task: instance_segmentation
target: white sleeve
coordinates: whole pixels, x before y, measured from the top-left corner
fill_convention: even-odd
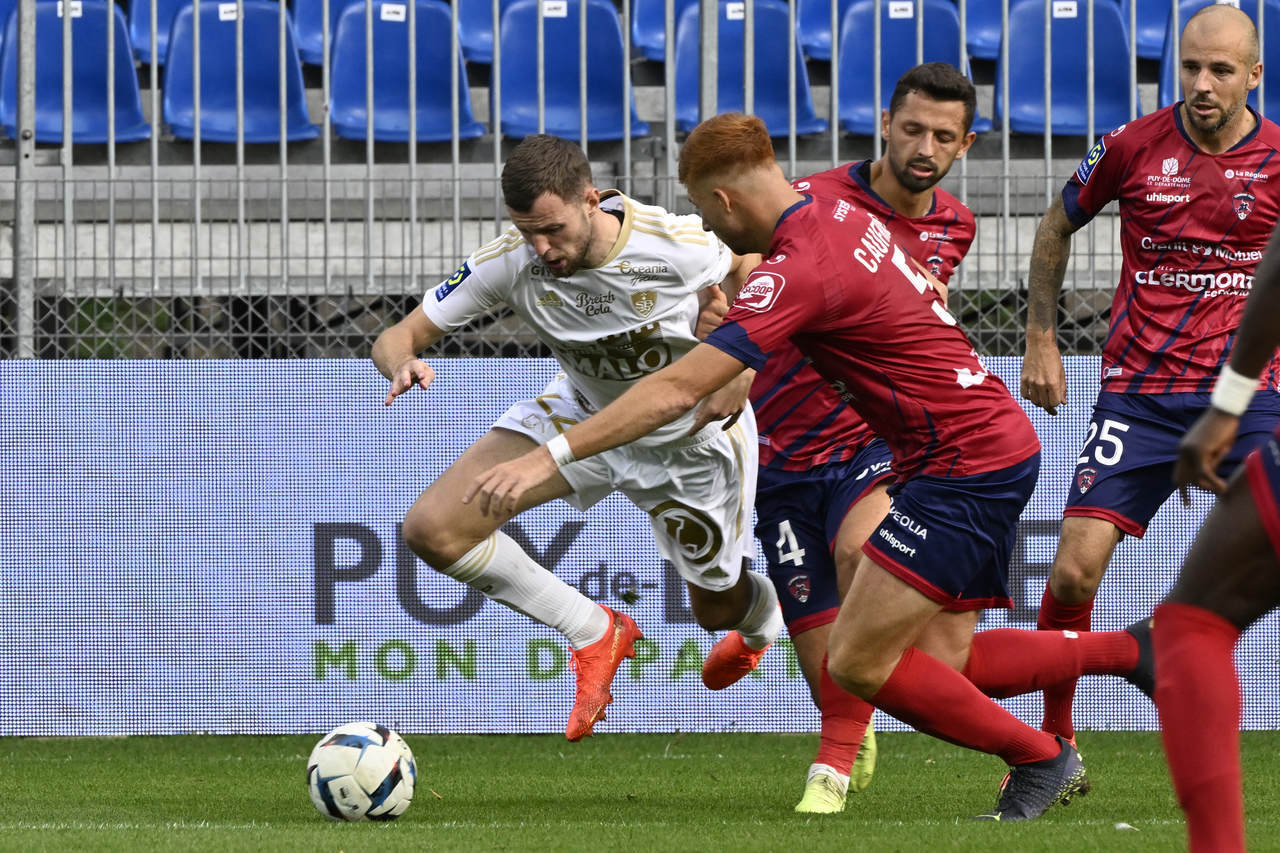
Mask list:
[[[705,232],[708,239],[706,245],[679,244],[688,250],[682,262],[685,279],[690,289],[695,292],[720,283],[728,275],[733,259],[731,250],[712,232]],[[701,222],[698,217],[691,216],[690,219]]]
[[[421,307],[432,323],[446,332],[457,329],[504,301],[510,292],[515,276],[515,270],[510,269],[515,252],[507,252],[495,258],[487,246],[468,257],[450,277],[426,292]]]

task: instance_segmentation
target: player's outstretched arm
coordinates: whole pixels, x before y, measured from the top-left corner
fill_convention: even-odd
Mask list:
[[[395,325],[383,331],[375,341],[372,350],[372,359],[375,366],[383,376],[391,381],[384,404],[389,406],[395,398],[416,385],[425,390],[434,378],[434,370],[416,355],[440,339],[446,333],[440,329],[420,309],[416,309]]]
[[[622,395],[596,414],[573,426],[560,436],[520,457],[494,467],[476,477],[463,498],[464,504],[478,499],[482,513],[498,516],[513,513],[524,493],[548,480],[563,465],[628,443],[644,436],[690,411],[700,400],[731,381],[745,369],[745,363],[706,343],[700,344],[673,364],[636,382]]]
[[[1229,364],[1223,368],[1214,389],[1211,406],[1196,422],[1181,441],[1174,476],[1185,502],[1189,501],[1187,486],[1198,485],[1220,495],[1227,485],[1217,473],[1218,466],[1233,445],[1237,434],[1240,414],[1246,409],[1258,384],[1258,379],[1280,344],[1280,229],[1276,229],[1258,266],[1233,348]]]
[[[1023,397],[1051,414],[1056,414],[1057,406],[1066,403],[1065,371],[1056,338],[1057,320],[1057,303],[1070,253],[1071,236],[1077,229],[1067,216],[1060,196],[1052,204],[1040,222],[1033,245],[1028,280],[1028,309],[1026,325],[1026,349],[1023,362],[1020,389]]]

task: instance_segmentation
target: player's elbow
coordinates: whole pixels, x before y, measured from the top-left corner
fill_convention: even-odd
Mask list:
[[[676,383],[664,383],[654,396],[666,423],[675,420],[693,409],[700,401],[702,397],[696,390],[685,385]]]

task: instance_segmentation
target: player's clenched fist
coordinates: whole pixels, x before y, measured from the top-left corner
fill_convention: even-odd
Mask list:
[[[391,377],[391,384],[383,404],[389,406],[397,396],[407,391],[415,385],[425,390],[434,379],[434,370],[422,360],[415,358],[406,361],[394,371]]]

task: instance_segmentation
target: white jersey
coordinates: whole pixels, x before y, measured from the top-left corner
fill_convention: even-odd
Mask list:
[[[544,268],[530,246],[514,227],[470,255],[452,277],[426,293],[422,308],[431,322],[444,331],[456,329],[503,302],[532,328],[560,362],[584,408],[595,412],[624,393],[633,381],[669,365],[697,344],[694,332],[698,311],[697,292],[721,281],[727,275],[732,257],[729,249],[712,233],[704,230],[700,217],[674,215],[659,207],[641,204],[614,191],[602,193],[601,208],[623,212],[621,231],[614,246],[601,265],[559,279]],[[645,444],[662,443],[686,434],[695,418],[691,412],[640,440]]]

